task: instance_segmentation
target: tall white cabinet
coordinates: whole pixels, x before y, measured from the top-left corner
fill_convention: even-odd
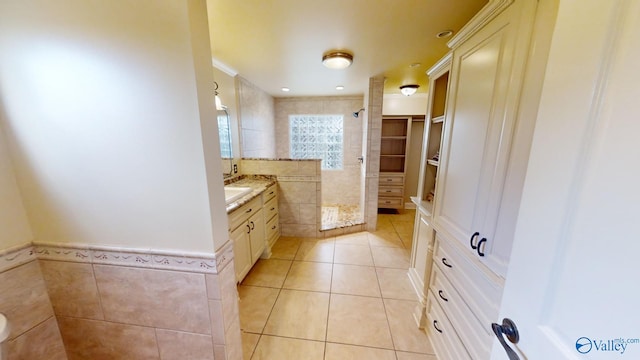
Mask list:
[[[524,175],[531,138],[532,125],[522,123],[519,113],[536,9],[537,0],[497,0],[489,2],[448,44],[452,51],[429,73],[432,98],[427,113],[431,115],[437,106],[438,80],[446,73],[447,84],[441,134],[439,139],[426,131],[422,157],[421,190],[414,201],[418,205],[411,262],[410,276],[424,306],[416,309],[416,320],[426,328],[440,359],[489,359],[493,338],[491,322],[498,322],[498,313],[509,259]],[[435,141],[439,146],[439,157],[435,165],[432,156]]]

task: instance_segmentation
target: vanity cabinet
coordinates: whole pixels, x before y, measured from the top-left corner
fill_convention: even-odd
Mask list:
[[[265,249],[265,226],[262,205],[262,196],[258,197],[234,211],[229,216],[230,230],[230,237],[234,245],[234,259],[237,281],[240,282],[246,275]]]
[[[266,247],[261,258],[271,258],[271,249],[280,236],[278,201],[278,196],[277,185],[273,184],[263,193],[265,230]]]
[[[275,183],[266,189],[263,193],[228,215],[229,221],[230,237],[233,242],[234,250],[234,258],[236,278],[237,282],[241,282],[259,258],[268,258],[271,254],[271,248],[280,236],[277,196],[277,187]]]

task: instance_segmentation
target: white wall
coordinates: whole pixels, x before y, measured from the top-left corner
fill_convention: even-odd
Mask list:
[[[428,101],[428,95],[425,93],[419,93],[408,97],[400,94],[383,94],[383,115],[425,115]]]
[[[0,250],[27,243],[32,240],[32,234],[21,198],[12,167],[4,134],[0,127],[0,230]]]
[[[211,62],[205,1],[201,0],[74,1],[22,0],[0,2],[0,94],[4,112],[0,114],[15,166],[15,171],[36,240],[46,242],[67,242],[212,252],[227,239],[217,133],[213,103]]]

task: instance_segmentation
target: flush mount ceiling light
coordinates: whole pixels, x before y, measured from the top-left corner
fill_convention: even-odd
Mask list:
[[[352,64],[353,60],[353,55],[345,52],[335,51],[330,52],[323,55],[322,62],[324,66],[330,69],[344,69],[348,67]]]
[[[285,92],[289,92],[290,90],[291,89],[287,87],[283,87],[282,86],[281,91]]]
[[[400,86],[400,90],[402,94],[406,96],[410,96],[414,94],[417,90],[419,87],[419,85],[415,84],[409,84],[411,85],[406,85]]]
[[[340,90],[338,91],[344,90],[344,86],[340,85],[338,85],[337,87],[336,85],[336,90]]]

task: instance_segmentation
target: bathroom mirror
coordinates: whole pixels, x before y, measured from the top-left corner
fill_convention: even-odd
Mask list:
[[[232,172],[233,157],[231,133],[231,123],[229,114],[225,106],[221,110],[217,110],[217,116],[220,146],[223,173],[225,177],[231,176]]]

